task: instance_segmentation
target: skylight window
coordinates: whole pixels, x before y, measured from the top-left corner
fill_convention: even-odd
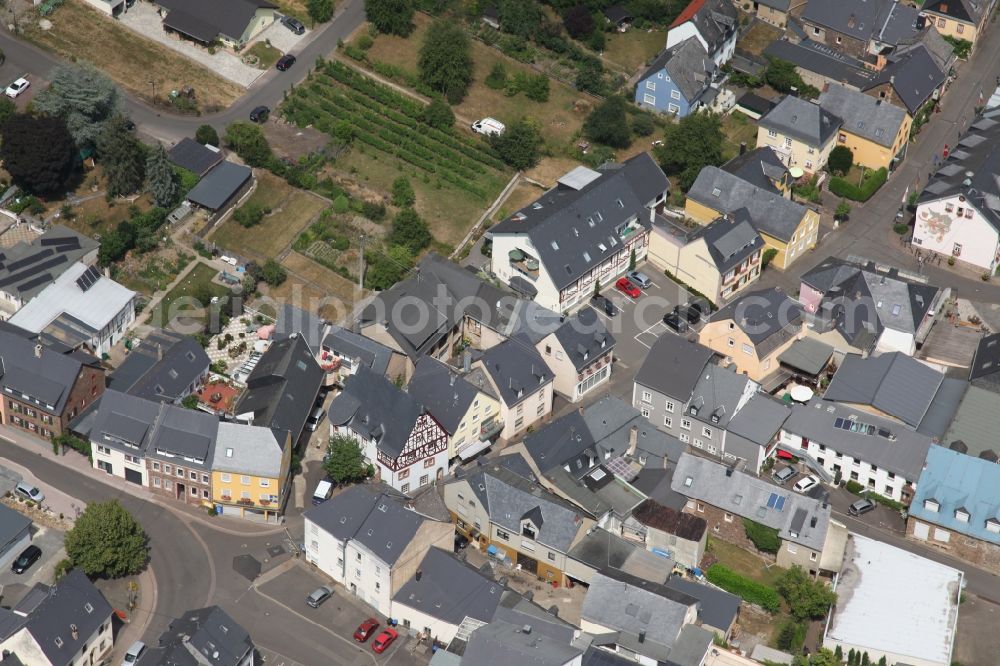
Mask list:
[[[552,249],[555,250],[559,250],[559,246],[557,242],[556,241],[552,241],[551,244]]]
[[[900,314],[901,310],[901,305],[899,304],[894,304],[892,308],[892,315],[897,316]]]
[[[583,252],[583,257],[585,261],[589,262],[591,261],[591,257],[589,253],[589,252],[584,251],[586,252]]]
[[[719,188],[713,188],[712,192],[713,196],[719,197],[721,194],[721,189]]]

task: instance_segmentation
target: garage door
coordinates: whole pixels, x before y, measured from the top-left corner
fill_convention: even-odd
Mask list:
[[[125,479],[130,482],[134,483],[138,485],[143,485],[143,476],[140,471],[131,469],[125,468]]]
[[[929,525],[918,522],[916,522],[914,526],[914,537],[922,540],[926,540],[929,535]]]

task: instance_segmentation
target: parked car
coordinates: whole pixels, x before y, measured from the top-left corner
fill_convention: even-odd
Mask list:
[[[699,310],[693,308],[686,304],[684,305],[677,305],[673,310],[673,312],[690,324],[698,323],[701,319],[701,314]]]
[[[855,516],[860,516],[875,509],[875,503],[869,499],[865,498],[856,501],[848,507],[848,514]]]
[[[281,20],[282,25],[297,35],[301,35],[305,33],[305,28],[301,21],[291,16],[284,16]]]
[[[25,499],[40,503],[44,501],[45,497],[44,493],[38,488],[31,484],[26,482],[21,482],[16,485],[14,492],[17,495]]]
[[[709,302],[703,298],[694,298],[689,301],[688,304],[689,309],[697,310],[702,318],[708,318],[712,312],[712,308]]]
[[[308,595],[307,600],[308,605],[313,608],[317,608],[329,598],[333,595],[333,591],[330,587],[322,586]]]
[[[146,650],[146,645],[141,641],[135,641],[126,652],[121,666],[134,666],[144,654]]]
[[[250,113],[249,117],[252,122],[262,123],[266,121],[271,110],[266,106],[260,105],[262,106],[255,107]]]
[[[685,333],[689,330],[689,326],[686,320],[678,315],[676,312],[671,312],[663,315],[663,323],[669,328],[679,334]]]
[[[507,129],[503,123],[491,117],[487,117],[476,121],[471,124],[472,131],[479,134],[488,135],[500,135]]]
[[[626,276],[618,279],[615,285],[617,289],[632,298],[638,298],[641,296],[641,292]]]
[[[777,483],[782,485],[795,475],[796,473],[795,469],[789,466],[785,466],[773,472],[772,477]]]
[[[618,309],[611,300],[599,294],[595,294],[591,299],[592,306],[603,312],[608,316],[613,317],[619,313]]]
[[[380,623],[375,618],[369,618],[362,622],[353,635],[354,639],[359,642],[366,642],[378,628]]]
[[[334,486],[333,482],[328,478],[322,479],[324,480],[319,481],[312,497],[312,505],[320,505],[331,497]],[[326,458],[324,458],[324,465],[326,461]]]
[[[22,77],[10,84],[5,91],[5,95],[13,99],[17,97],[30,87],[30,82],[26,79]]]
[[[793,488],[796,492],[805,493],[820,484],[820,480],[814,475],[810,475],[801,479],[795,484]]]
[[[278,60],[276,64],[276,68],[280,71],[285,71],[289,69],[296,61],[296,57],[290,54],[285,54]]]
[[[12,563],[11,570],[16,574],[22,574],[34,564],[38,560],[42,553],[41,549],[37,546],[33,545],[29,545]]]
[[[316,431],[326,414],[326,410],[321,406],[315,408],[307,420],[305,428],[310,432]]]
[[[631,271],[627,274],[627,278],[636,285],[642,289],[649,289],[652,285],[650,278],[643,273],[638,271]]]
[[[386,628],[375,639],[372,644],[373,651],[377,653],[383,653],[394,641],[398,637],[398,633],[393,628]]]

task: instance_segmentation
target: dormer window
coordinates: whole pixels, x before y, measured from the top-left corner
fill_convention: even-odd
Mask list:
[[[534,540],[537,533],[536,528],[532,522],[528,520],[522,521],[521,530],[521,534],[525,537]]]
[[[932,499],[924,499],[924,508],[929,511],[936,513],[940,510],[940,504],[936,500]]]
[[[968,523],[970,518],[970,514],[964,509],[960,508],[955,511],[955,519],[960,522],[964,523]]]
[[[986,530],[992,533],[1000,534],[1000,521],[994,518],[986,520],[985,524]]]
[[[700,408],[696,405],[691,405],[689,408],[689,413],[692,415],[697,416],[699,409]]]

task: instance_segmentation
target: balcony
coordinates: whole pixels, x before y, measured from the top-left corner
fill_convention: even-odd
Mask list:
[[[480,438],[485,440],[490,438],[499,433],[503,428],[503,423],[496,419],[492,419],[483,423],[480,428]]]
[[[539,261],[518,248],[510,251],[508,255],[511,268],[520,273],[527,278],[533,281],[537,279],[539,274]]]

